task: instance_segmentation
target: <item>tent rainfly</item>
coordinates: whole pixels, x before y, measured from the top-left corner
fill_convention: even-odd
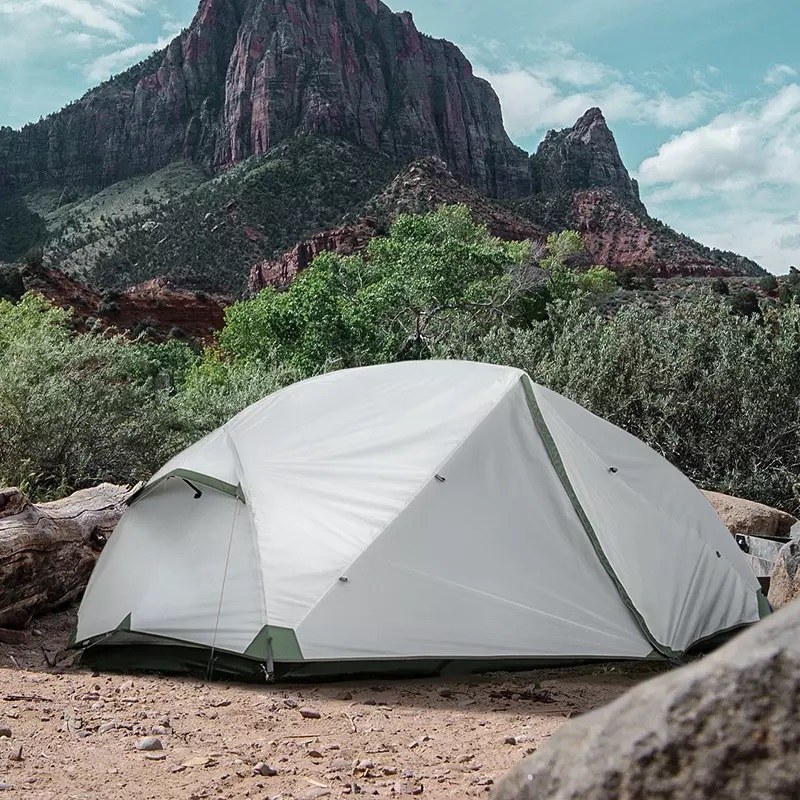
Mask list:
[[[74,646],[84,648],[84,661],[97,667],[205,673],[232,678],[441,673],[613,659],[679,658],[690,648],[759,619],[770,610],[747,560],[708,502],[686,477],[641,441],[511,368],[455,361],[423,361],[339,371],[295,384],[259,401],[167,463],[134,496],[97,564],[80,608]]]

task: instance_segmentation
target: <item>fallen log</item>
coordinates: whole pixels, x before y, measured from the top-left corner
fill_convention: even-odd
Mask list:
[[[106,484],[79,491],[62,500],[35,505],[17,488],[0,489],[0,629],[23,629],[33,616],[55,608],[79,597],[86,585],[103,546],[120,518],[129,488]]]

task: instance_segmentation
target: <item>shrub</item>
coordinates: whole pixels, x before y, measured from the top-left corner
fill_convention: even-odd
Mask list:
[[[777,279],[774,275],[767,275],[760,280],[759,283],[761,290],[767,293],[772,293],[778,290],[779,286]]]
[[[193,357],[188,349],[166,352],[159,348],[132,344],[123,338],[73,333],[69,313],[53,307],[40,296],[28,294],[16,305],[0,301],[0,417],[3,421],[3,434],[0,438],[0,485],[24,485],[38,498],[107,480],[126,484],[149,475],[184,441],[167,390],[158,388],[165,370],[177,375],[181,363],[186,371]]]

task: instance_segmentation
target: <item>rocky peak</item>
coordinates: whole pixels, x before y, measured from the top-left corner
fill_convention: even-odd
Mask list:
[[[217,170],[254,155],[263,154],[298,132],[339,136],[403,162],[427,155],[441,156],[460,179],[493,196],[521,196],[530,189],[526,154],[511,143],[503,127],[499,101],[489,84],[473,75],[471,64],[453,44],[420,35],[410,14],[395,14],[379,0],[202,0],[191,26],[164,50],[36,125],[18,131],[0,131],[0,167],[25,183],[103,186],[129,176],[151,172],[185,157]]]
[[[600,109],[591,107],[572,127],[558,131],[550,130],[530,161],[534,194],[560,195],[588,189],[609,189],[620,199],[641,212],[646,212],[639,197],[638,185],[630,176],[622,160],[614,137]]]

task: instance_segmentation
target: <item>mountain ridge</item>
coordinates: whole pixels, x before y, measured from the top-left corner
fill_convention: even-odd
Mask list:
[[[527,155],[512,143],[503,127],[499,101],[489,83],[473,75],[471,64],[453,43],[421,35],[408,12],[394,13],[379,0],[202,0],[191,25],[164,49],[52,115],[19,131],[0,129],[0,170],[28,186],[60,182],[70,185],[102,187],[137,174],[154,171],[177,159],[190,159],[216,171],[255,155],[261,155],[297,132],[339,136],[403,162],[427,155],[444,157],[455,174],[491,196],[522,196],[529,188]]]
[[[0,260],[20,258],[27,247],[48,236],[47,264],[115,289],[158,278],[203,291],[239,292],[260,264],[299,264],[326,242],[381,234],[367,222],[375,214],[364,203],[383,203],[391,182],[409,197],[395,197],[386,208],[417,210],[435,207],[434,199],[463,198],[478,219],[500,220],[505,212],[515,219],[508,230],[554,231],[571,227],[582,233],[588,257],[613,269],[632,269],[658,276],[764,274],[754,261],[695,243],[650,217],[600,108],[589,108],[571,127],[548,132],[534,154],[525,154],[505,133],[498,96],[454,44],[419,33],[409,12],[394,13],[379,0],[202,0],[190,25],[169,45],[50,116],[19,131],[0,128]],[[180,163],[193,164],[197,175],[167,198],[140,197],[130,215],[94,210],[100,220],[65,233],[70,213],[82,214],[81,199],[104,196],[133,177],[154,176]],[[409,164],[432,158],[442,165],[424,175],[426,198],[402,175]],[[295,274],[292,266],[277,268],[277,275]],[[491,200],[502,203],[507,212],[485,205]]]

